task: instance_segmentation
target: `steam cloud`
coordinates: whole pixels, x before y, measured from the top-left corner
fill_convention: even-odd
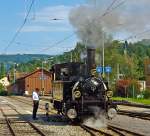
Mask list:
[[[92,107],[90,108],[94,114],[94,117],[91,117],[85,120],[84,120],[83,124],[84,124],[91,127],[98,128],[106,128],[107,126],[107,122],[105,114],[105,112],[98,107]]]
[[[137,0],[126,0],[124,4],[113,10],[108,14],[102,17],[103,12],[104,14],[106,10],[112,2],[112,0],[103,0],[99,1],[93,0],[89,0],[89,4],[76,7],[71,11],[70,16],[69,18],[72,25],[74,26],[78,36],[87,46],[98,46],[98,47],[102,45],[103,33],[105,36],[105,38],[106,42],[109,38],[110,37],[106,37],[106,32],[113,35],[118,34],[125,35],[125,37],[127,37],[143,31],[147,29],[150,29],[150,24],[149,20],[150,16],[150,0],[138,0],[138,3]],[[115,7],[124,0],[117,0],[109,10],[113,9]],[[144,38],[149,38],[149,34],[144,34]]]

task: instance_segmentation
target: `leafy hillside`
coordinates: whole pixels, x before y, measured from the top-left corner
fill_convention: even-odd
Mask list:
[[[29,61],[31,61],[37,59],[42,59],[50,57],[49,55],[37,54],[18,54],[16,55],[0,55],[0,63],[5,62],[6,63],[10,62],[19,63],[25,63]]]
[[[17,67],[19,68],[17,69],[21,72],[28,72],[33,71],[33,69],[37,66],[41,66],[41,63],[38,64],[40,65],[35,65],[35,67],[33,67],[35,63],[34,62],[38,61],[42,62],[41,61],[46,59],[52,56],[40,54],[17,54],[15,55],[0,55],[0,78],[4,77],[5,76],[6,76],[9,71],[13,72],[13,69]],[[29,66],[29,63],[31,63],[31,66]]]

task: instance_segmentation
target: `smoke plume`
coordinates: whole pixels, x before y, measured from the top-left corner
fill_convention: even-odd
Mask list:
[[[139,0],[137,3],[137,0],[117,0],[110,6],[113,0],[100,0],[102,1],[94,0],[89,0],[89,4],[76,7],[70,12],[70,16],[69,18],[71,23],[74,27],[76,31],[79,38],[88,46],[101,46],[103,42],[103,35],[106,42],[109,38],[110,39],[106,34],[116,35],[119,34],[123,35],[126,37],[130,36],[143,31],[143,30],[150,29],[150,25],[149,21],[150,15],[150,0]],[[104,13],[108,13],[105,16]]]
[[[72,25],[76,28],[76,30],[78,37],[83,41],[85,45],[90,46],[98,46],[102,44],[102,40],[103,34],[102,27],[99,21],[98,16],[99,16],[97,10],[96,10],[92,7],[85,6],[81,6],[72,10],[70,14],[70,21]]]

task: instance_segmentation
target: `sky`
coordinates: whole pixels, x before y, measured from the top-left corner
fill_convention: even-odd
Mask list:
[[[105,9],[111,4],[113,0],[52,0],[36,0],[27,19],[26,23],[17,36],[13,42],[13,43],[8,46],[9,43],[12,39],[16,32],[22,24],[29,8],[32,0],[2,0],[0,6],[0,54],[47,54],[52,55],[61,54],[74,48],[77,41],[80,41],[80,39],[75,33],[76,28],[70,23],[69,18],[70,11],[75,8],[79,7],[83,5],[92,4],[94,3],[100,10],[100,14],[104,13]],[[150,28],[149,18],[150,18],[150,0],[139,0],[139,3],[135,0],[126,0],[118,9],[114,10],[111,14],[104,18],[103,23],[103,27],[105,27],[108,33],[112,34],[114,38],[123,39],[135,34],[145,31]],[[115,6],[124,0],[118,0],[114,6]],[[149,38],[149,34],[144,37],[145,35],[142,38]],[[59,20],[53,20],[55,19],[61,19]],[[121,26],[117,24],[123,25]],[[112,28],[114,29],[112,32]],[[131,39],[134,41],[135,39]]]
[[[25,53],[42,54],[58,54],[71,49],[75,46],[77,39],[75,35],[55,47],[55,43],[62,40],[63,38],[67,37],[73,33],[73,29],[71,25],[69,24],[68,17],[69,11],[75,6],[82,4],[86,3],[85,2],[84,0],[49,0],[35,0],[34,6],[33,6],[29,16],[26,23],[21,31],[13,43],[9,47],[6,53],[5,49],[22,23],[28,10],[31,3],[31,0],[2,0],[0,6],[0,53],[3,54],[3,53],[12,54],[20,53],[21,54]],[[56,18],[58,19],[62,19],[60,20],[52,20]]]

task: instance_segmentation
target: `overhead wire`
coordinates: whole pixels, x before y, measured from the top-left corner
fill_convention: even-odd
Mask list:
[[[107,10],[106,10],[105,14],[104,12],[100,18],[106,16],[108,14],[109,14],[114,10],[118,8],[126,2],[126,0],[124,0],[122,1],[114,7],[111,7]],[[114,2],[113,2],[112,6],[113,6],[116,1]]]
[[[19,34],[26,23],[30,13],[33,5],[34,5],[35,0],[32,0],[26,15],[23,21],[23,22],[16,32],[12,38],[9,42],[7,46],[5,47],[4,52],[5,53],[7,53],[8,48],[11,46]]]
[[[131,37],[130,36],[127,40],[130,38],[131,40],[131,38],[135,38],[140,35],[142,35],[146,33],[150,32],[150,29],[146,29],[148,30],[144,30],[143,32],[140,32],[135,35]]]
[[[128,37],[124,39],[120,40],[121,41],[126,41],[137,37],[138,36],[142,35],[146,33],[150,32],[150,29],[146,29],[148,30],[145,30],[141,32],[137,33],[133,35],[131,35]]]
[[[105,12],[109,11],[112,7],[118,0],[113,0],[112,2],[107,8]]]
[[[41,50],[39,51],[45,51],[53,47],[58,45],[63,42],[69,39],[74,36],[75,36],[75,35],[74,31],[73,33],[66,37],[60,40],[48,47]]]
[[[33,15],[32,20],[35,20],[36,18],[36,10],[35,1],[33,4]]]

